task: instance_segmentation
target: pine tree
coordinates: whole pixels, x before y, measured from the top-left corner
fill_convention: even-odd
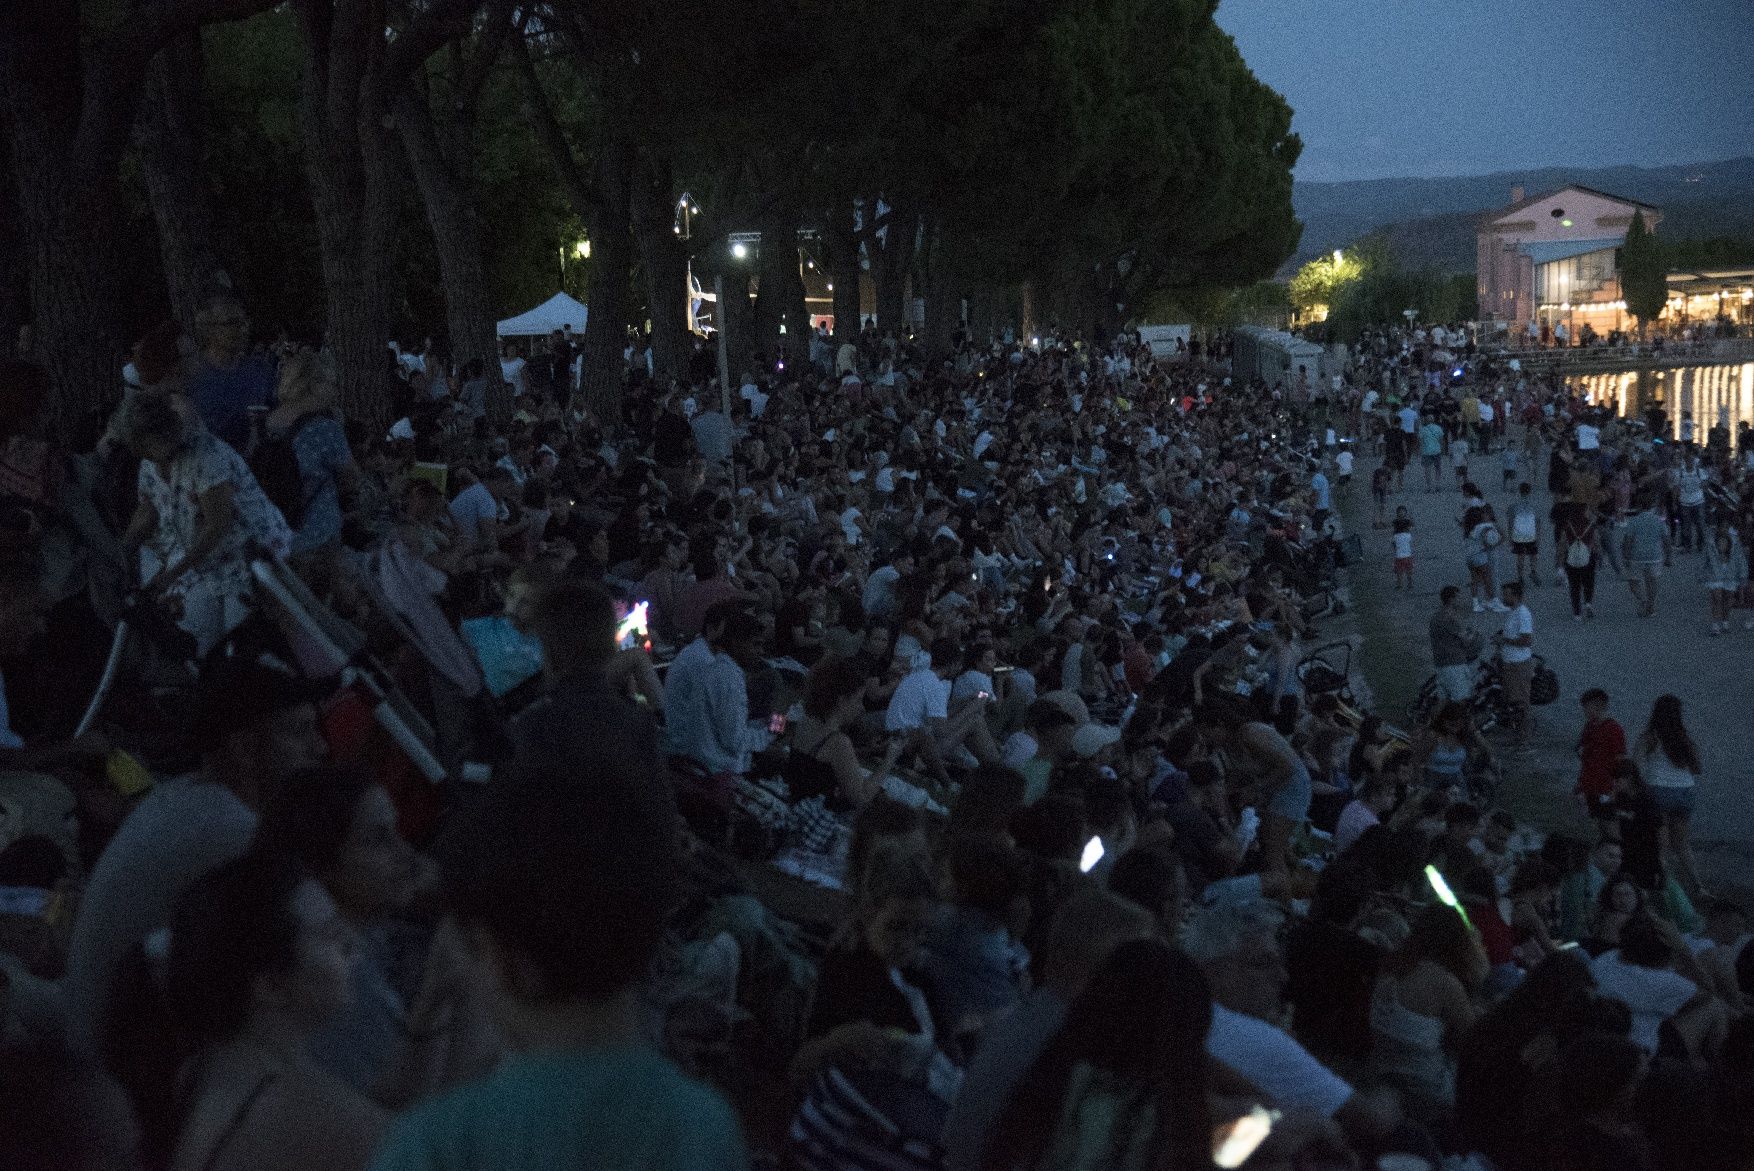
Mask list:
[[[1662,312],[1667,300],[1666,272],[1661,245],[1648,230],[1641,212],[1636,210],[1619,253],[1619,268],[1623,298],[1630,313],[1637,319],[1642,333]]]

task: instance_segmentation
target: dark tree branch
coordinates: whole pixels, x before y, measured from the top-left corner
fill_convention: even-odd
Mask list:
[[[511,38],[510,50],[525,85],[527,101],[537,134],[548,151],[578,211],[582,214],[601,208],[602,200],[596,187],[585,175],[547,99],[524,37]]]

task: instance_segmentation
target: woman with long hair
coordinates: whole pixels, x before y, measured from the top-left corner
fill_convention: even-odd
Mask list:
[[[1373,1071],[1397,1087],[1413,1116],[1428,1122],[1444,1119],[1455,1107],[1455,1048],[1480,1014],[1474,1000],[1488,973],[1488,961],[1479,939],[1464,919],[1451,907],[1432,903],[1413,921],[1411,933],[1398,950],[1386,958],[1371,1001],[1370,1019],[1373,1040],[1371,1062]]]
[[[1644,783],[1663,820],[1664,845],[1673,856],[1677,873],[1691,895],[1703,894],[1689,840],[1690,819],[1695,803],[1698,780],[1703,770],[1699,752],[1683,721],[1681,700],[1671,693],[1656,698],[1645,728],[1634,745],[1632,756],[1639,764]]]
[[[315,1064],[308,1050],[313,1037],[348,1006],[357,941],[324,888],[287,855],[253,851],[196,881],[180,901],[169,934],[161,1000],[155,999],[148,965],[137,964],[113,1006],[108,1059],[129,1089],[141,1116],[147,1165],[178,1171],[287,1171],[316,1166],[364,1169],[384,1130],[387,1117],[375,1104]]]
[[[1121,944],[1071,1007],[1065,1024],[1016,1089],[992,1133],[981,1164],[989,1171],[1031,1171],[1040,1168],[1128,1171],[1190,1171],[1212,1167],[1212,1129],[1206,1093],[1206,1038],[1212,1019],[1212,997],[1201,969],[1187,955],[1156,939]]]
[[[1731,611],[1748,580],[1748,560],[1739,535],[1730,524],[1728,518],[1721,518],[1704,544],[1705,560],[1703,575],[1710,599],[1712,625],[1710,633],[1714,637],[1729,633],[1731,626]]]

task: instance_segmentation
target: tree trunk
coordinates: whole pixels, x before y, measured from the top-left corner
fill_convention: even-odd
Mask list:
[[[203,180],[205,170],[202,141],[202,58],[199,32],[190,32],[163,48],[149,67],[135,129],[145,187],[156,226],[173,317],[183,329],[192,331],[200,304],[215,291],[231,288],[231,279],[220,258],[219,235],[211,196]]]
[[[676,215],[672,169],[668,159],[646,157],[638,165],[632,188],[630,210],[646,292],[648,309],[652,325],[653,380],[664,388],[685,374],[692,349],[687,322],[688,278],[687,246],[675,233]]]
[[[893,331],[898,338],[906,336],[908,328],[906,309],[907,280],[913,256],[916,228],[915,220],[892,203],[885,238],[880,247],[874,247],[873,273],[876,285],[876,313],[879,326],[885,332]]]
[[[629,141],[619,137],[603,142],[597,162],[596,186],[598,201],[591,223],[592,265],[587,302],[588,313],[584,335],[580,391],[584,404],[605,426],[620,421],[624,385],[626,332],[631,305],[631,273],[634,255],[631,231],[630,192],[634,151]]]
[[[393,285],[388,267],[394,240],[394,176],[389,157],[390,143],[381,122],[362,116],[341,127],[328,122],[321,71],[307,62],[306,81],[300,109],[308,176],[325,285],[325,338],[334,359],[340,405],[347,416],[378,427],[390,422],[391,408],[386,356]],[[346,106],[349,100],[342,96],[336,104]]]
[[[854,226],[852,202],[848,200],[832,210],[824,219],[824,238],[832,290],[834,319],[833,330],[836,346],[856,338],[859,331],[861,271],[860,240]]]
[[[472,360],[480,360],[490,388],[490,415],[501,416],[505,395],[498,367],[498,340],[482,240],[481,219],[473,183],[448,162],[426,97],[409,89],[396,100],[395,122],[432,231],[443,286],[453,359],[462,367]],[[468,142],[459,142],[451,155],[465,165],[471,156]]]
[[[790,283],[796,278],[797,254],[795,222],[783,201],[776,201],[760,221],[761,241],[759,260],[759,284],[754,310],[754,330],[749,351],[759,363],[770,368],[773,358],[783,351],[786,310]]]
[[[53,52],[77,52],[77,46],[52,37],[31,37],[0,44],[0,92],[5,95],[12,171],[29,292],[32,338],[30,357],[46,367],[52,392],[47,421],[63,440],[86,439],[96,416],[118,384],[127,344],[121,332],[121,277],[116,265],[120,215],[115,179],[121,144],[90,146],[76,139],[79,94],[63,75],[70,66]]]

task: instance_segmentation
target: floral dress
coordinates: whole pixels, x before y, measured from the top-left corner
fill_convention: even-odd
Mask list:
[[[269,501],[241,456],[231,446],[203,429],[165,468],[142,459],[137,482],[139,499],[156,510],[158,527],[142,550],[142,578],[147,578],[186,555],[198,529],[201,494],[218,483],[234,483],[235,524],[208,558],[167,586],[166,595],[180,600],[183,608],[182,626],[196,636],[202,654],[249,614],[245,601],[251,582],[247,558],[252,542],[282,559],[291,552],[292,535],[280,511]]]

